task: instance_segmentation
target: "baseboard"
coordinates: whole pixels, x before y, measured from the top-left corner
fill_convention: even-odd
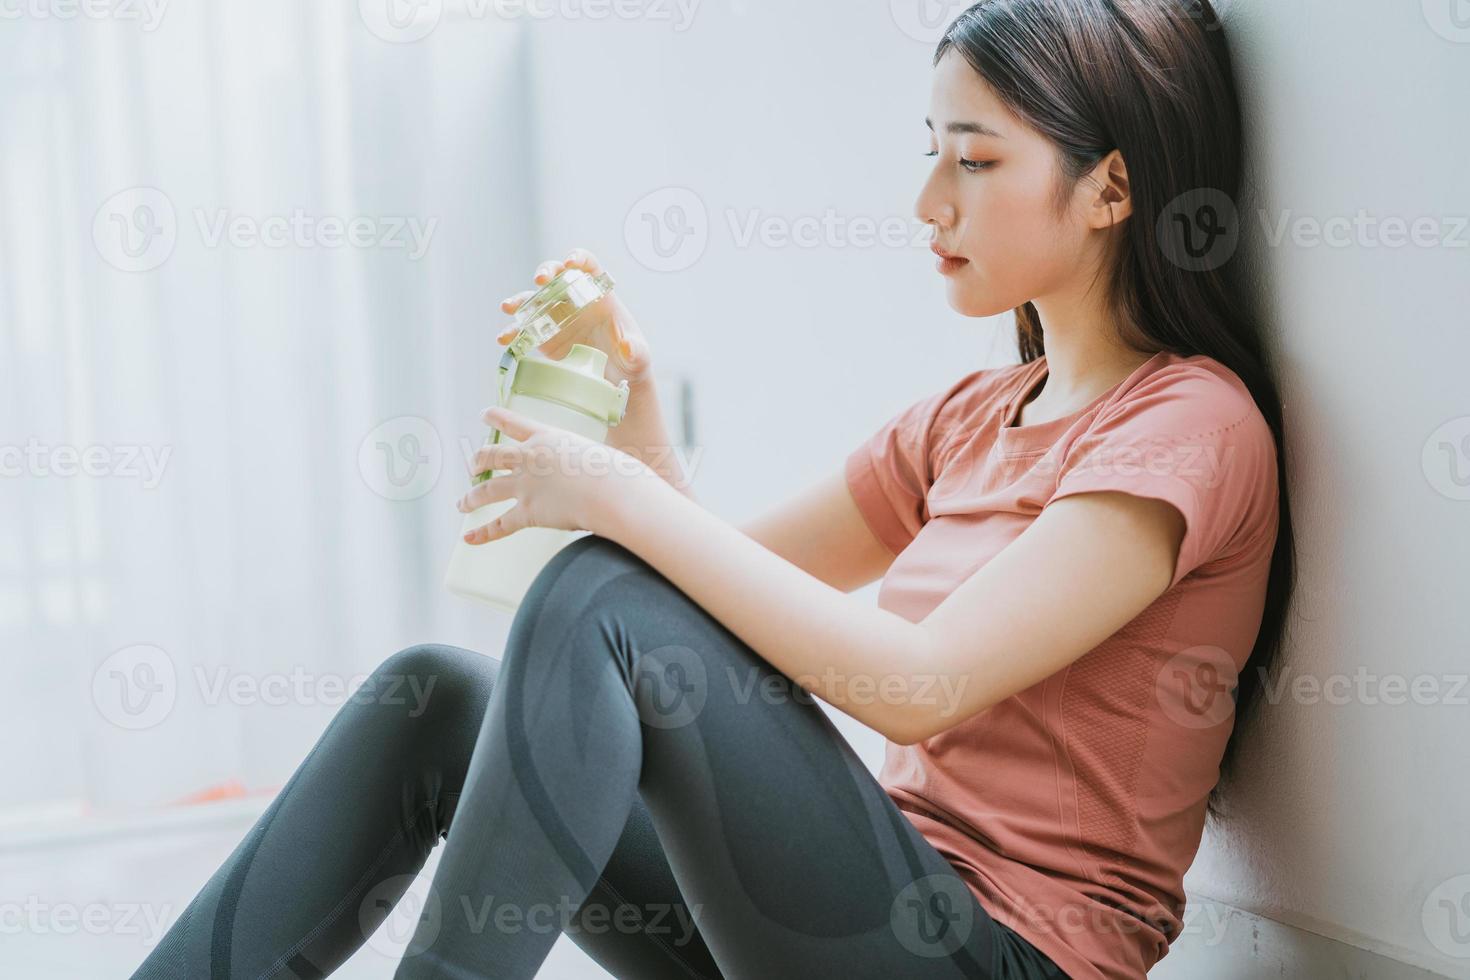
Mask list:
[[[1425,964],[1425,955],[1409,951],[1375,951],[1201,897],[1190,895],[1184,933],[1174,941],[1167,956],[1149,974],[1150,980],[1260,980],[1267,977],[1290,980],[1441,980],[1446,977],[1470,980],[1470,963],[1448,961]]]
[[[274,798],[274,793],[259,793],[238,798],[184,806],[162,808],[126,814],[102,816],[77,816],[9,824],[0,835],[0,857],[19,852],[66,846],[84,846],[131,836],[186,833],[232,827],[248,828]]]

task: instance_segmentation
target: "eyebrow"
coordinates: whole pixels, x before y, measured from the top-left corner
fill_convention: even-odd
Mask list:
[[[970,134],[1004,139],[1004,136],[982,123],[974,122],[951,122],[945,127],[947,132],[951,134]],[[932,121],[926,116],[925,121],[927,127],[933,130]]]

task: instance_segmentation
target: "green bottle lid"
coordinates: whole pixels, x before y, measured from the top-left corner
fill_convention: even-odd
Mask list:
[[[509,385],[510,393],[554,401],[604,422],[609,426],[616,426],[625,414],[629,392],[627,381],[615,386],[604,377],[608,354],[598,348],[581,344],[573,344],[568,353],[559,360],[529,357],[521,358]]]

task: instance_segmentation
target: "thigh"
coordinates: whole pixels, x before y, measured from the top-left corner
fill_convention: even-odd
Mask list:
[[[557,564],[568,616],[577,612],[573,643],[591,648],[611,637],[638,707],[643,741],[639,789],[680,894],[721,970],[733,977],[829,976],[1002,977],[1004,935],[955,871],[898,808],[810,695],[764,660],[642,560],[613,542],[591,537],[574,543]]]

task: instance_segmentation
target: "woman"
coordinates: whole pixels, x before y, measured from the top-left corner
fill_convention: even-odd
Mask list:
[[[396,977],[532,977],[562,930],[617,977],[1143,977],[1182,929],[1182,883],[1239,726],[1278,647],[1293,570],[1279,400],[1218,243],[1220,209],[1192,205],[1205,189],[1228,204],[1240,181],[1240,123],[1225,43],[1208,5],[1163,0],[985,0],[958,17],[938,46],[928,120],[934,168],[918,199],[955,310],[978,317],[1015,309],[1022,364],[974,371],[900,412],[847,456],[843,471],[748,527],[733,529],[694,502],[667,447],[645,339],[616,295],[579,321],[576,339],[601,345],[633,386],[632,413],[605,447],[496,409],[486,419],[521,442],[480,449],[473,467],[513,471],[466,493],[461,510],[514,496],[516,508],[468,538],[481,544],[530,525],[590,530],[543,569],[516,615],[502,659],[430,644],[394,654],[337,716],[274,802],[138,971],[136,977],[323,977],[349,956],[391,911],[440,837],[448,841]],[[889,740],[880,779],[871,776],[809,695],[816,694]],[[538,286],[566,266],[600,270],[581,250],[537,269]],[[883,576],[877,609],[846,594]]]

